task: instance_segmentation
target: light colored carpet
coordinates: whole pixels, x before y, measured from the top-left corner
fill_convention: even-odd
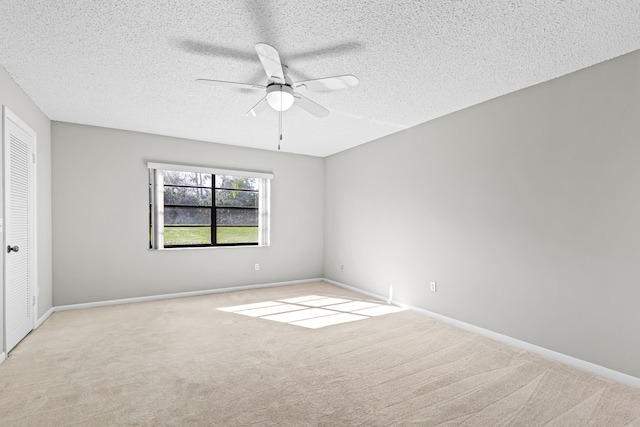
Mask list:
[[[261,318],[217,309],[311,295],[343,298],[358,301],[367,298],[324,283],[315,283],[55,313],[48,321],[19,344],[0,368],[0,426],[79,425],[85,426],[118,425],[313,426],[454,425],[485,426],[561,426],[584,425],[607,426],[640,426],[640,391],[406,311],[371,317],[316,329]]]

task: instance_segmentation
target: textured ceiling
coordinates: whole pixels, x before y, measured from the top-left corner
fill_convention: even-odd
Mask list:
[[[273,150],[277,150],[278,114],[271,109],[254,119],[244,115],[263,95],[259,92],[195,84],[198,78],[266,84],[266,77],[253,46],[262,41],[277,48],[294,81],[352,73],[361,79],[358,87],[335,92],[305,93],[308,97],[332,111],[330,117],[319,119],[295,107],[283,113],[283,151],[323,157],[478,103],[640,49],[640,3],[636,0],[578,0],[498,1],[457,0],[441,1],[395,0],[361,1],[205,0],[83,0],[0,0],[0,63],[50,119]]]

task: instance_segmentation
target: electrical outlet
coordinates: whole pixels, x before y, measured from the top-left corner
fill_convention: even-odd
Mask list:
[[[258,263],[256,263],[255,266],[255,271],[259,271],[260,267]]]
[[[437,292],[437,285],[435,281],[431,281],[430,284],[430,288],[431,292]]]

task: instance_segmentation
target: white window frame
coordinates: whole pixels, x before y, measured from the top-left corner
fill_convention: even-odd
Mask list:
[[[257,246],[270,246],[270,183],[274,176],[273,173],[235,170],[210,167],[149,162],[147,164],[148,169],[154,171],[151,177],[152,190],[151,195],[151,203],[152,207],[151,224],[152,229],[151,250],[165,250],[164,243],[164,170],[192,172],[220,175],[227,175],[257,178],[259,183],[258,227],[259,233]],[[227,246],[221,245],[210,245],[203,248],[237,247],[255,247],[256,245]],[[202,248],[204,246],[184,247],[169,249],[185,249]],[[216,228],[216,223],[211,225]]]

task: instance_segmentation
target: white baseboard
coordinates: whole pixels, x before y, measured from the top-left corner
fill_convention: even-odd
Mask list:
[[[5,360],[6,359],[5,352],[1,352],[3,353],[0,353],[0,364],[2,364]]]
[[[561,363],[628,385],[640,389],[640,378],[636,377],[576,358],[551,350],[467,323],[416,307],[396,301],[389,301],[388,298],[365,291],[328,279],[323,279],[323,281],[342,288],[367,296],[375,298],[433,318],[442,322],[477,334],[530,352]]]
[[[56,310],[52,307],[42,316],[36,320],[36,322],[34,326],[34,329],[36,329],[40,327],[54,312]]]
[[[322,277],[321,278],[307,279],[292,281],[270,283],[250,285],[207,290],[184,292],[158,295],[111,300],[95,302],[66,305],[53,307],[53,312],[57,312],[81,309],[107,306],[159,300],[205,295],[219,293],[238,291],[289,285],[306,283],[323,281]]]
[[[380,300],[385,301],[391,304],[399,306],[405,308],[401,304],[389,299],[373,293],[356,288],[342,283],[324,278],[326,279],[322,279],[324,282],[346,289],[357,293],[363,295]]]

